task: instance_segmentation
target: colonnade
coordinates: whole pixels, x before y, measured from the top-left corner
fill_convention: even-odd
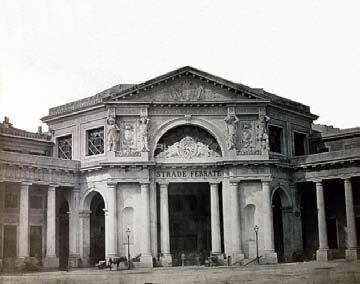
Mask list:
[[[230,182],[228,187],[224,186],[222,190],[227,192],[225,193],[229,195],[231,214],[229,215],[222,214],[224,219],[230,219],[231,233],[231,247],[227,253],[232,256],[234,262],[244,259],[244,253],[242,249],[241,219],[239,193],[239,182]],[[263,198],[264,210],[263,214],[264,218],[263,223],[265,236],[272,236],[270,237],[264,237],[264,258],[268,262],[277,262],[277,257],[274,249],[273,226],[270,185],[270,181],[262,181]],[[160,225],[161,255],[162,261],[167,261],[171,260],[170,247],[169,221],[168,188],[168,183],[160,183]],[[223,255],[224,252],[221,249],[220,206],[219,201],[219,190],[218,183],[210,183],[210,200],[211,222],[211,245],[212,249],[211,253],[214,255]]]
[[[344,178],[345,205],[346,209],[347,240],[346,259],[351,260],[357,259],[357,241],[356,228],[353,196],[351,180],[350,178]],[[325,207],[324,190],[322,180],[318,180],[316,183],[316,192],[317,210],[319,242],[319,248],[316,253],[317,260],[322,261],[327,261],[329,258],[329,251],[326,220]]]
[[[59,267],[59,260],[56,255],[56,191],[57,185],[49,184],[47,190],[47,199],[46,222],[46,252],[45,257],[43,260],[44,267]],[[19,225],[18,248],[18,258],[24,258],[29,257],[30,251],[29,240],[30,242],[29,229],[29,187],[33,184],[29,182],[22,182],[20,185],[20,192]]]

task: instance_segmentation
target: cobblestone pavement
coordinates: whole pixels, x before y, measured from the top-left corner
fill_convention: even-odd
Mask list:
[[[166,268],[142,269],[112,271],[91,269],[80,269],[68,271],[40,272],[33,273],[0,275],[0,284],[28,283],[45,284],[82,283],[86,284],[139,283],[145,284],[156,283],[194,283],[198,284],[203,283],[231,284],[236,283],[249,283],[253,284],[264,283],[299,283],[303,284],[314,283],[324,283],[328,284],[335,283],[360,283],[360,262],[354,263],[348,263],[344,261],[332,261],[324,263],[313,262],[269,265],[253,265],[245,267],[188,267]]]

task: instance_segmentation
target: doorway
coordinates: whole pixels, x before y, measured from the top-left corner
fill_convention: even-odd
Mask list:
[[[68,217],[69,207],[68,202],[64,199],[60,206],[58,213],[59,235],[59,262],[60,268],[65,268],[68,266],[69,248],[69,215]]]
[[[198,265],[203,264],[206,258],[210,255],[211,249],[211,229],[210,194],[210,188],[209,183],[171,183],[169,186],[169,216],[170,238],[170,250],[173,257],[173,266],[181,265],[181,254],[185,253],[185,265]]]
[[[279,263],[280,262],[284,262],[285,261],[284,256],[284,241],[283,226],[282,205],[281,198],[279,194],[279,190],[275,190],[272,201],[273,213],[274,238],[275,253],[276,251],[278,258]]]
[[[90,208],[91,212],[90,219],[90,264],[93,265],[99,261],[105,259],[105,216],[104,211],[105,205],[104,200],[100,194],[96,193],[93,197],[91,201]]]

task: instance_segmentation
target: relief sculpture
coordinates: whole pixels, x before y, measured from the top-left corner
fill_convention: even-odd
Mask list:
[[[138,149],[137,145],[136,126],[136,122],[134,121],[122,121],[121,124],[121,136],[120,145],[121,145],[119,153],[116,155],[126,157],[136,156],[140,156],[140,152],[136,149]]]
[[[268,153],[269,149],[269,138],[267,126],[270,119],[268,116],[261,114],[259,116],[259,121],[257,124],[257,131],[258,131],[257,135],[257,139],[260,145],[261,150],[262,154]]]
[[[204,94],[207,94],[211,92],[211,90],[206,88],[201,85],[194,84],[191,80],[184,80],[170,87],[168,90],[172,99],[180,101],[196,101],[203,97]]]
[[[117,151],[116,146],[119,141],[120,136],[119,134],[120,130],[115,121],[114,117],[109,117],[107,120],[107,133],[106,131],[107,137],[107,150],[110,151]]]
[[[157,157],[162,158],[172,158],[176,157],[186,159],[197,158],[216,157],[220,156],[218,153],[211,149],[206,145],[201,142],[197,142],[191,137],[187,136],[180,140],[181,141],[176,142],[168,147],[165,151],[159,153]]]
[[[150,123],[150,119],[149,119],[146,117],[142,117],[139,121],[139,148],[138,150],[142,152],[147,152],[149,151],[148,140],[148,131]]]
[[[255,140],[255,133],[254,122],[252,121],[243,121],[239,123],[239,134],[240,138],[239,145],[239,149],[237,152],[238,155],[260,155],[261,153],[257,144]]]
[[[227,146],[228,150],[230,150],[236,148],[236,141],[237,135],[236,137],[237,129],[237,125],[239,121],[235,114],[228,113],[224,120],[226,122],[227,130]]]

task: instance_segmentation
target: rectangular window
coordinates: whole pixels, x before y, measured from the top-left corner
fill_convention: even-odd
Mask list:
[[[283,153],[282,150],[282,128],[270,125],[269,126],[269,135],[270,151],[272,152],[279,153]]]
[[[42,196],[36,195],[32,195],[30,198],[30,208],[35,209],[42,209],[43,207],[43,201],[42,203],[43,199]]]
[[[68,136],[64,136],[57,138],[58,152],[58,157],[62,159],[72,159],[72,135],[66,135]]]
[[[4,228],[4,233],[3,252],[3,256],[4,258],[11,257],[16,257],[16,253],[17,233],[17,226],[13,225],[5,225]]]
[[[100,127],[100,128],[88,130],[87,133],[87,154],[88,156],[102,154],[104,153],[104,127]]]
[[[5,198],[5,202],[4,207],[7,208],[17,208],[17,194],[15,193],[6,193]]]
[[[295,156],[301,156],[305,155],[306,136],[307,135],[298,132],[294,132],[294,144]]]

